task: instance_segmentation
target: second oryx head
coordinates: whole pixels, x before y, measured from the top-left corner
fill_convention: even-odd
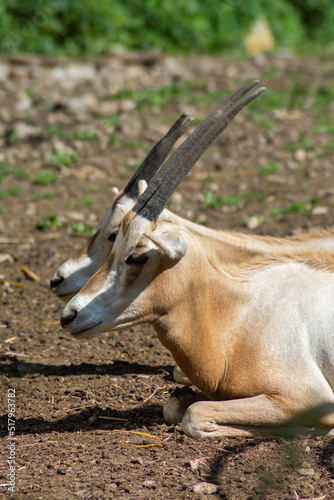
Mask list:
[[[127,212],[132,209],[139,196],[145,189],[147,184],[162,164],[177,141],[189,127],[193,119],[183,113],[163,138],[154,146],[122,192],[117,192],[100,228],[73,257],[64,262],[55,273],[51,280],[50,285],[51,290],[62,299],[68,300],[80,290],[99,268],[103,265],[112,249],[122,221]]]

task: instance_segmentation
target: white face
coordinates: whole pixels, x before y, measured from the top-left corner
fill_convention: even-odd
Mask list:
[[[94,236],[90,238],[82,248],[71,258],[61,265],[54,275],[51,281],[51,290],[62,299],[67,301],[79,291],[106,261],[112,249],[122,221],[125,215],[133,206],[135,201],[123,195],[114,206],[114,200],[109,208],[104,220],[100,228]]]
[[[89,339],[94,337],[99,333],[116,329],[121,329],[145,322],[149,322],[154,318],[155,302],[159,300],[158,286],[159,279],[157,279],[158,269],[163,259],[168,259],[174,263],[181,259],[187,250],[187,243],[175,233],[175,226],[166,230],[165,223],[156,230],[152,231],[150,222],[137,215],[131,222],[124,236],[121,230],[116,239],[114,247],[106,262],[77,295],[71,299],[63,311],[61,321],[63,328],[77,338],[82,339]]]

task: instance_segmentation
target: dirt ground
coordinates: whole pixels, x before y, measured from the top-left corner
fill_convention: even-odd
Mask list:
[[[153,330],[145,325],[122,332],[106,333],[87,343],[79,343],[62,331],[58,321],[63,305],[49,290],[48,283],[55,270],[86,241],[85,228],[97,229],[111,201],[113,185],[122,188],[134,169],[182,110],[202,119],[214,106],[219,96],[237,88],[243,81],[258,77],[273,95],[293,86],[303,99],[299,106],[259,109],[253,118],[251,106],[242,113],[193,169],[174,196],[170,209],[210,227],[281,236],[310,231],[334,225],[334,162],[333,135],[329,129],[314,129],[325,116],[334,121],[334,104],[317,108],[316,94],[333,86],[334,62],[329,59],[299,59],[285,55],[267,59],[239,60],[199,57],[184,60],[154,55],[146,58],[114,56],[79,65],[37,58],[0,58],[0,164],[1,168],[0,261],[1,429],[0,498],[31,499],[157,499],[325,499],[334,499],[334,439],[329,437],[301,440],[287,440],[279,438],[196,441],[186,437],[178,426],[168,426],[162,418],[162,406],[177,385],[172,380],[173,358],[160,344]],[[8,491],[8,389],[15,389],[16,421],[16,493]],[[36,175],[48,169],[57,176],[54,183],[37,184]],[[207,205],[204,200],[231,197],[228,204]],[[22,271],[24,266],[37,275],[39,282]],[[189,85],[185,93],[175,91],[176,86]],[[55,149],[68,153],[61,161]],[[263,117],[270,121],[270,127],[263,126]],[[207,100],[206,95],[216,95],[216,100]],[[170,89],[166,97],[161,88]]]

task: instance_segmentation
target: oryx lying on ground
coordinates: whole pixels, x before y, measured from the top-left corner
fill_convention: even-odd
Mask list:
[[[313,435],[329,431],[334,425],[334,341],[332,332],[334,319],[334,263],[331,252],[295,251],[288,254],[268,253],[242,264],[225,264],[217,254],[216,247],[203,246],[195,235],[183,225],[172,220],[163,211],[166,202],[183,178],[209,145],[243,107],[261,93],[262,88],[242,98],[244,87],[230,98],[198,127],[164,165],[124,218],[112,251],[102,267],[66,306],[61,317],[62,327],[78,339],[92,338],[101,332],[124,328],[145,322],[152,324],[162,344],[170,350],[178,366],[201,391],[201,395],[172,400],[164,410],[168,421],[182,420],[182,429],[191,437],[253,436],[279,432],[282,428],[294,435]]]

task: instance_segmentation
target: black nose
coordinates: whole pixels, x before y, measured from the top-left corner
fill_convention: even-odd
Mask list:
[[[73,321],[77,314],[77,310],[73,309],[74,308],[70,308],[66,311],[67,312],[63,311],[60,318],[60,322],[62,327],[65,328]]]
[[[55,290],[64,280],[64,279],[57,271],[51,280],[50,283],[50,287],[52,291],[56,291]]]

